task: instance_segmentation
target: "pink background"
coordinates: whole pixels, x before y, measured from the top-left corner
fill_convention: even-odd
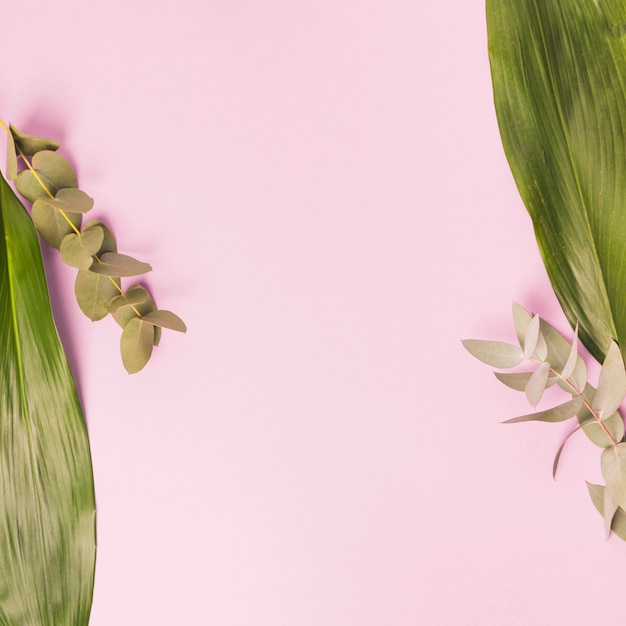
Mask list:
[[[584,480],[600,482],[599,451],[582,436],[570,441],[556,484],[550,476],[552,457],[569,426],[540,424],[503,426],[498,422],[528,410],[525,398],[499,385],[488,369],[462,350],[460,338],[514,339],[509,308],[513,298],[566,329],[547,282],[531,229],[502,153],[491,99],[483,1],[429,3],[413,0],[187,0],[83,2],[3,2],[0,18],[0,115],[23,130],[61,138],[63,152],[77,166],[81,187],[97,200],[92,215],[109,222],[122,250],[154,265],[146,281],[159,305],[179,312],[190,328],[185,337],[168,331],[148,368],[131,378],[123,370],[118,353],[119,329],[110,318],[94,325],[78,311],[73,294],[74,271],[63,266],[55,252],[45,251],[59,327],[77,377],[90,430],[97,490],[99,557],[91,626],[415,626],[588,624],[615,619],[625,583],[626,545],[617,539],[604,543],[601,520],[588,499]]]

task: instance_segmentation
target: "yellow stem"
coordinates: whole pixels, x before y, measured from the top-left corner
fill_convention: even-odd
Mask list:
[[[19,146],[16,146],[17,150],[25,165],[30,171],[48,197],[53,200],[55,199],[54,195],[49,190],[41,178]],[[58,209],[60,213],[74,231],[76,235],[80,238],[81,234],[80,230],[76,227],[67,214],[63,209]],[[128,301],[126,295],[119,284],[114,279],[112,276],[106,276],[124,298]],[[0,126],[8,134],[9,130],[3,120],[0,118]],[[142,318],[142,315],[134,305],[130,304],[131,307],[138,317]],[[96,262],[100,264],[103,263],[96,253],[93,256]]]

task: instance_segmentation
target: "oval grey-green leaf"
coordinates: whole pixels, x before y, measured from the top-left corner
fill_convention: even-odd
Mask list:
[[[79,306],[81,310],[87,317],[93,321],[98,321],[108,315],[108,307],[112,299],[118,294],[121,287],[120,280],[116,278],[112,278],[81,270],[78,272],[75,283],[75,295]]]
[[[604,515],[604,494],[605,488],[604,486],[587,483],[588,491],[594,506],[601,515]],[[613,517],[611,528],[614,533],[622,539],[626,541],[626,513],[620,508],[618,508]]]
[[[100,263],[95,263],[90,269],[96,273],[120,277],[130,277],[144,274],[153,270],[149,264],[139,261],[130,256],[112,252],[107,252],[100,255]]]
[[[31,156],[42,150],[48,150],[55,151],[60,147],[60,143],[56,140],[27,134],[20,131],[11,124],[10,125],[10,134],[11,138],[24,154],[28,156]]]
[[[115,310],[111,311],[113,317],[120,326],[124,328],[129,320],[137,316],[136,310],[142,316],[152,311],[156,310],[156,306],[151,296],[143,286],[139,285],[133,285],[126,290],[124,298],[120,296],[120,300],[116,300]]]
[[[140,371],[147,363],[152,353],[154,338],[154,326],[141,320],[140,318],[136,317],[128,322],[124,328],[122,334],[120,344],[121,353],[124,366],[130,374]]]
[[[523,359],[523,353],[521,348],[507,343],[501,342],[469,339],[461,341],[465,348],[475,357],[481,361],[493,367],[504,368],[511,368],[520,364]]]
[[[33,204],[31,214],[34,223],[38,231],[45,242],[52,247],[59,249],[62,241],[65,236],[80,229],[82,218],[81,214],[67,212],[64,216],[56,209],[44,201],[38,199]]]
[[[159,310],[148,313],[142,317],[144,320],[158,327],[165,328],[184,333],[187,329],[186,325],[180,317],[168,310]]]

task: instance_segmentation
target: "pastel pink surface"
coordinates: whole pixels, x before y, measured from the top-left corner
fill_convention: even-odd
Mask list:
[[[118,355],[119,328],[109,319],[92,325],[73,302],[73,271],[45,252],[58,323],[79,383],[89,427],[96,479],[99,552],[92,625],[256,626],[581,625],[611,618],[621,591],[626,547],[619,540],[603,541],[602,522],[588,500],[584,480],[600,481],[597,451],[581,438],[569,443],[556,484],[550,477],[552,457],[568,427],[541,424],[502,426],[498,422],[528,410],[523,398],[498,385],[490,372],[461,349],[462,337],[513,339],[509,305],[513,298],[567,330],[537,253],[529,219],[517,195],[501,149],[491,98],[483,4],[320,0],[316,2],[234,0],[88,3],[35,1],[5,5],[0,26],[0,114],[25,131],[58,137],[96,204],[93,215],[112,224],[122,250],[152,263],[154,271],[146,280],[160,307],[177,311],[189,325],[186,336],[166,332],[151,364],[135,377],[125,374]]]

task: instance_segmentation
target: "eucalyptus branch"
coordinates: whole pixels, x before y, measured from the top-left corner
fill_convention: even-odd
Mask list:
[[[114,234],[101,222],[95,220],[82,226],[82,215],[93,208],[94,200],[78,188],[75,172],[69,163],[55,151],[61,146],[57,141],[24,134],[11,125],[7,127],[1,119],[0,125],[7,133],[7,177],[14,181],[17,190],[23,197],[32,202],[32,219],[43,241],[60,251],[62,260],[79,271],[74,289],[80,309],[94,322],[111,314],[123,329],[120,345],[123,363],[129,373],[140,371],[150,358],[154,346],[159,344],[162,327],[185,333],[186,327],[183,321],[171,311],[159,310],[145,288],[136,284],[123,291],[120,278],[140,275],[152,270],[151,266],[126,255],[118,254]],[[19,171],[19,158],[25,166]]]
[[[496,372],[496,377],[506,385],[525,394],[533,408],[537,406],[547,388],[556,384],[572,396],[570,400],[552,408],[506,420],[505,423],[517,423],[530,421],[559,422],[577,417],[578,425],[566,438],[557,451],[553,465],[554,477],[564,445],[571,435],[581,429],[593,443],[602,448],[601,464],[606,486],[589,485],[589,491],[595,505],[604,517],[607,536],[613,530],[626,541],[626,456],[625,427],[619,408],[626,395],[626,371],[620,349],[615,341],[611,341],[601,368],[596,389],[587,381],[587,367],[578,353],[578,324],[571,343],[537,315],[532,316],[519,305],[513,303],[513,315],[519,345],[483,340],[466,340],[462,343],[472,355],[493,367],[508,369],[516,367],[528,360],[536,366],[535,371],[506,373]]]

